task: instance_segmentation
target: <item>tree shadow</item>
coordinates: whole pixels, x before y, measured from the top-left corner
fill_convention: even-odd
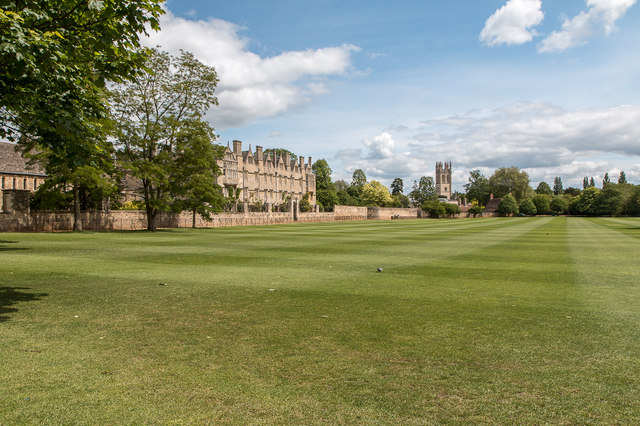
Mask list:
[[[5,251],[25,250],[27,250],[26,248],[22,247],[6,247],[3,245],[8,244],[16,244],[19,242],[17,241],[0,240],[0,252]]]
[[[11,318],[7,314],[15,313],[18,309],[12,306],[20,302],[36,301],[43,297],[48,296],[48,293],[27,293],[20,290],[29,290],[29,288],[23,287],[0,287],[0,322],[6,322]]]

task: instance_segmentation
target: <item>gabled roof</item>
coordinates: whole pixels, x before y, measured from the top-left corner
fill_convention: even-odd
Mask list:
[[[29,175],[46,176],[44,170],[37,164],[30,166],[27,165],[27,160],[22,157],[15,149],[16,145],[8,142],[0,142],[0,173]]]
[[[501,198],[492,198],[494,199],[490,199],[485,208],[485,211],[488,212],[493,212],[497,211],[499,205],[501,200]]]

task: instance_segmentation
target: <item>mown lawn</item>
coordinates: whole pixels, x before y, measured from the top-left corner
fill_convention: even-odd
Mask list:
[[[330,223],[200,230],[168,230],[152,234],[141,232],[61,234],[0,234],[0,424],[41,423],[224,423],[253,424],[382,423],[391,424],[460,423],[640,423],[640,219],[553,218],[549,217]]]

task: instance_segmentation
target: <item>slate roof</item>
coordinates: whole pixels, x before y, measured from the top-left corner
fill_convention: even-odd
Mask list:
[[[36,175],[34,176],[47,176],[39,165],[27,166],[27,160],[22,157],[19,153],[15,151],[15,144],[7,142],[0,142],[0,173],[7,174]]]

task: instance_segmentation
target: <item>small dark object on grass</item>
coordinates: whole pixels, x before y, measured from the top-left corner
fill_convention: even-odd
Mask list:
[[[384,270],[382,268],[378,267],[377,270],[378,273],[382,272]]]
[[[160,286],[165,286],[168,284],[164,283],[159,283]]]

